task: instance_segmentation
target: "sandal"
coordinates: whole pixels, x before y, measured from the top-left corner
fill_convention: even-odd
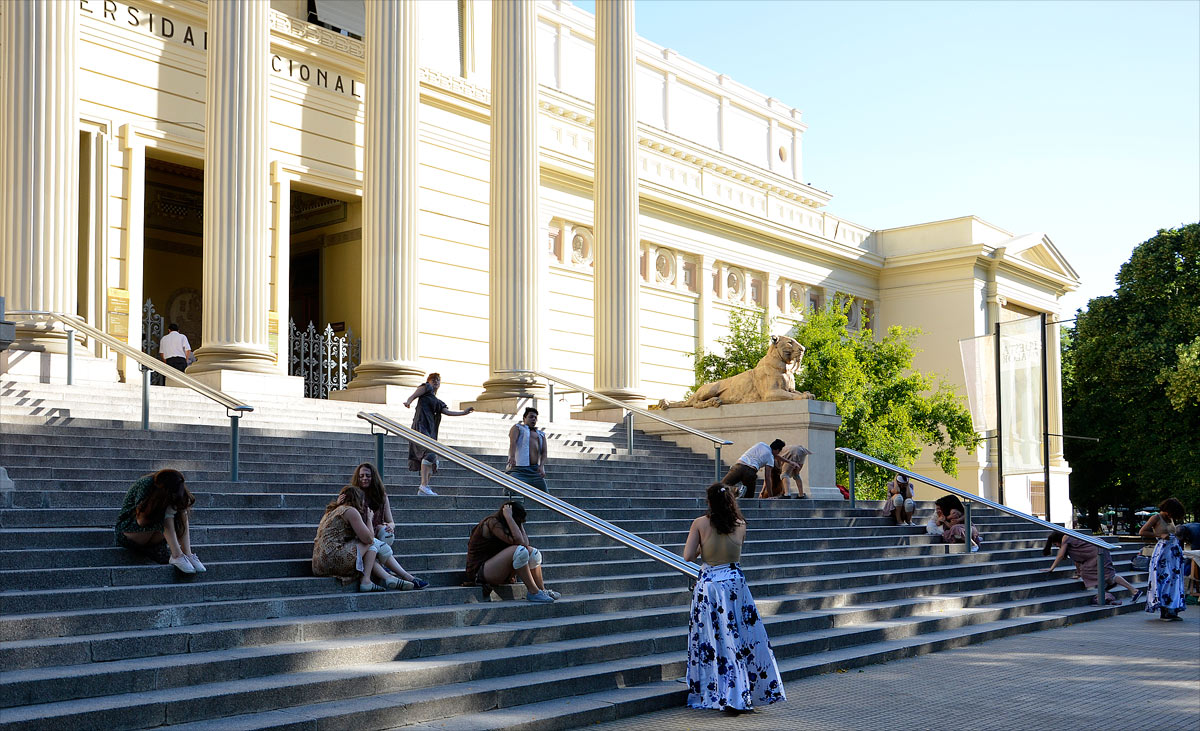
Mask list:
[[[381,592],[386,591],[386,587],[372,582],[373,583],[360,583],[358,587],[358,592],[362,593]]]

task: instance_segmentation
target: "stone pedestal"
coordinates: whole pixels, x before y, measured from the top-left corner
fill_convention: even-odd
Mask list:
[[[67,357],[65,353],[11,348],[0,353],[0,373],[15,381],[65,384],[67,379]],[[119,381],[116,361],[96,358],[77,344],[74,356],[72,379],[75,384],[111,384]]]
[[[304,383],[301,377],[279,375],[275,373],[260,373],[225,369],[203,372],[194,372],[190,366],[186,373],[204,384],[240,399],[254,407],[254,397],[266,395],[304,398]]]
[[[330,391],[328,398],[332,400],[368,404],[403,405],[404,401],[412,394],[417,386],[400,386],[388,384],[376,384],[365,386],[352,387],[345,390]]]
[[[730,405],[701,409],[688,407],[667,409],[661,413],[664,417],[676,422],[734,442],[721,450],[722,460],[727,464],[733,464],[742,453],[759,441],[769,443],[778,437],[788,444],[800,444],[812,451],[801,473],[807,495],[820,499],[843,499],[836,487],[835,435],[841,421],[832,402],[812,400],[797,400]],[[635,429],[707,455],[713,454],[712,442],[648,418],[635,416]],[[620,408],[577,413],[574,417],[604,421],[620,421],[623,417]]]

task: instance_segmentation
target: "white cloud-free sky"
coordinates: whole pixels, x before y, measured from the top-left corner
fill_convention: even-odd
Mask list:
[[[805,113],[804,181],[835,195],[829,211],[871,228],[884,228],[973,214],[1015,234],[1045,231],[1080,275],[1082,288],[1064,298],[1064,315],[1113,290],[1114,277],[1135,246],[1162,228],[1200,221],[1200,1],[1188,0],[1161,2],[957,2],[742,0],[635,0],[638,34]],[[575,4],[594,13],[594,1]]]

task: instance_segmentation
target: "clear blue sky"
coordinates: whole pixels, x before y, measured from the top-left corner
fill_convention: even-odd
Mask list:
[[[1064,299],[1066,313],[1112,291],[1117,271],[1136,245],[1160,229],[1200,220],[1200,1],[1163,2],[801,2],[790,0],[635,0],[638,34],[804,112],[804,181],[835,195],[829,211],[871,228],[884,228],[972,214],[1017,234],[1039,231],[1047,233],[1083,279],[1080,290]],[[594,1],[575,4],[594,13]]]

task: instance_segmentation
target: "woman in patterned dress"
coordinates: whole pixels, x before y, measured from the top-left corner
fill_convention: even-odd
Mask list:
[[[687,666],[688,706],[695,708],[713,708],[735,713],[753,711],[755,704],[765,705],[785,700],[784,690],[766,632],[738,562],[747,527],[731,489],[718,481],[707,489],[709,512],[693,521],[683,553],[685,560],[703,559],[702,569],[694,590],[690,623]]]
[[[315,576],[333,576],[346,584],[357,579],[360,592],[376,592],[391,589],[407,590],[414,588],[418,579],[405,571],[394,559],[391,547],[375,537],[370,527],[371,517],[363,491],[355,485],[348,485],[342,488],[337,498],[327,505],[314,542],[312,561],[312,571]],[[379,578],[382,584],[373,582],[371,576]],[[420,589],[428,585],[422,580]],[[388,572],[389,568],[401,577]]]
[[[1183,520],[1184,510],[1182,503],[1174,498],[1168,498],[1159,505],[1159,513],[1149,518],[1139,531],[1140,536],[1147,539],[1157,538],[1157,543],[1150,561],[1148,595],[1145,611],[1149,613],[1158,610],[1163,621],[1180,621],[1179,613],[1185,609],[1184,581],[1184,561],[1181,544],[1176,534],[1177,524]]]

